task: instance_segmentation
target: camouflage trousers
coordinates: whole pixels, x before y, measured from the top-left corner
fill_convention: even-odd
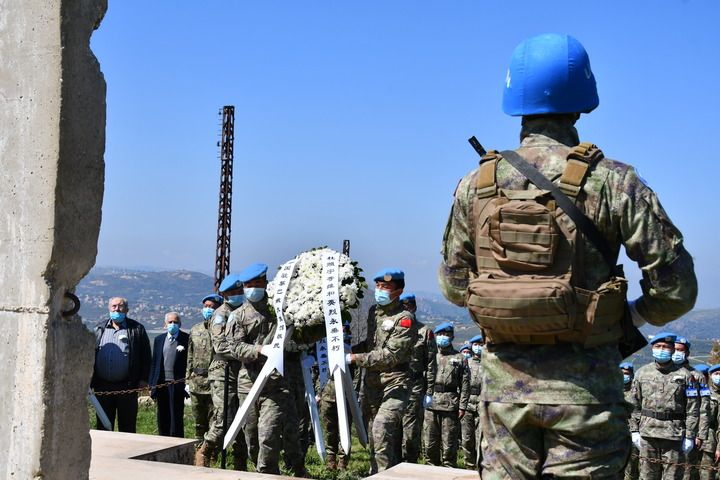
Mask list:
[[[258,416],[258,439],[259,445],[258,460],[255,467],[259,473],[280,474],[279,462],[281,450],[285,447],[285,458],[292,470],[303,468],[304,460],[301,456],[299,448],[298,429],[298,418],[294,402],[288,389],[282,388],[262,394],[257,402]]]
[[[230,379],[228,387],[228,409],[226,413],[224,410],[224,395],[225,383],[221,380],[211,380],[211,395],[214,413],[211,419],[208,431],[204,434],[204,439],[211,447],[221,449],[224,435],[223,428],[224,417],[227,412],[227,427],[233,420],[238,408],[237,388],[235,379]],[[240,434],[233,445],[233,453],[235,469],[242,469],[246,468],[247,460],[247,448],[244,438]]]
[[[482,402],[478,405],[483,434],[482,479],[534,479],[542,477],[574,478],[620,478],[630,450],[630,436],[627,421],[627,409],[625,403],[582,405],[555,405]]]
[[[199,439],[202,439],[209,428],[210,421],[212,420],[214,413],[212,398],[211,394],[204,394],[196,393],[191,391],[190,393],[192,414],[194,419],[195,437]]]
[[[457,455],[460,430],[460,423],[457,411],[437,411],[429,409],[425,411],[424,422],[423,440],[425,445],[425,456],[429,465],[451,467],[455,467],[457,462]]]
[[[402,460],[411,463],[417,463],[421,449],[421,439],[423,424],[423,413],[422,400],[425,392],[423,378],[419,381],[415,381],[410,392],[407,406],[403,418]]]
[[[695,466],[699,466],[701,459],[702,451],[694,447],[685,457],[685,463]],[[685,467],[683,476],[684,480],[699,480],[700,476],[700,472],[699,468]]]
[[[643,437],[641,443],[640,454],[641,458],[640,465],[640,478],[650,480],[679,480],[683,478],[684,474],[684,468],[676,464],[684,463],[684,456],[681,450],[681,442],[678,440],[669,440]]]
[[[372,423],[371,435],[373,440],[375,461],[378,471],[384,471],[401,462],[403,418],[408,399],[409,391],[404,385],[390,388],[383,392],[382,400]]]
[[[700,460],[699,465],[704,468],[698,469],[693,469],[698,472],[698,476],[699,480],[714,480],[718,477],[716,468],[719,468],[715,461],[715,457],[714,452],[700,451]]]
[[[349,455],[346,455],[340,444],[339,426],[337,405],[336,401],[323,398],[320,404],[320,415],[324,422],[326,435],[325,438],[326,451],[327,455],[335,456],[338,458],[343,458],[347,457],[348,462],[350,458]]]
[[[631,450],[630,457],[624,471],[624,480],[639,480],[639,451],[634,444],[631,446]]]
[[[259,448],[258,433],[258,413],[256,405],[252,405],[250,409],[248,416],[242,428],[242,432],[244,437],[244,443],[247,449],[248,455],[254,465],[257,465]],[[243,391],[237,393],[238,401],[238,409],[246,400],[248,392]]]
[[[305,398],[305,387],[301,372],[298,376],[289,376],[288,381],[290,388],[291,401],[294,403],[296,415],[294,422],[286,422],[286,428],[295,428],[296,432],[285,432],[285,438],[297,438],[298,444],[294,446],[284,446],[286,453],[285,462],[289,468],[294,459],[288,457],[287,452],[298,452],[299,456],[304,459],[309,446],[312,433],[309,412]]]
[[[368,435],[368,448],[370,459],[370,474],[374,474],[378,472],[378,467],[376,459],[374,440],[372,433],[372,427],[382,399],[383,392],[376,372],[372,372],[364,371],[361,391],[359,396],[359,400],[363,417]]]
[[[481,446],[482,430],[479,421],[479,417],[476,411],[466,410],[464,415],[460,421],[461,427],[461,443],[465,461],[465,467],[468,469],[476,469],[480,463],[479,460],[481,457]]]

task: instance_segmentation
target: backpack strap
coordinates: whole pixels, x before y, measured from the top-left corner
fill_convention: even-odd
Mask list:
[[[496,150],[492,150],[481,158],[478,174],[476,178],[476,192],[477,198],[484,198],[496,196],[498,190],[497,186],[496,173],[497,163],[500,157]]]
[[[566,195],[575,199],[581,190],[587,176],[589,169],[597,162],[603,158],[603,152],[595,145],[588,142],[583,142],[573,148],[567,157],[567,162],[559,182],[559,189]]]

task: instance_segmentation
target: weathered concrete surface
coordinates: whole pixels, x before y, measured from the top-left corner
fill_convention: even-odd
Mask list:
[[[100,221],[104,176],[105,84],[97,62],[89,48],[89,38],[107,9],[106,0],[0,0],[0,266],[0,364],[3,368],[3,387],[0,391],[0,477],[22,479],[82,479],[88,477],[90,444],[86,397],[93,361],[93,340],[77,316],[65,318],[60,313],[69,307],[63,298],[94,265]]]
[[[90,480],[157,480],[161,479],[188,480],[203,478],[218,480],[273,480],[292,479],[297,477],[291,477],[245,472],[239,472],[170,463],[178,459],[185,460],[188,451],[194,453],[195,440],[156,436],[92,430],[92,461],[90,469]]]
[[[372,480],[404,480],[408,479],[421,480],[434,480],[438,479],[447,480],[477,480],[479,476],[478,472],[474,470],[470,470],[405,463],[402,463],[387,470],[374,475],[368,478]]]

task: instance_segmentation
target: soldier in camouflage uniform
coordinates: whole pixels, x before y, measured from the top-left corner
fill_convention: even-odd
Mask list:
[[[468,384],[463,386],[461,398],[460,407],[465,413],[461,420],[461,429],[462,447],[464,454],[466,469],[475,469],[479,467],[482,454],[481,449],[482,429],[480,425],[478,412],[479,412],[482,370],[481,359],[484,342],[482,335],[477,335],[468,340],[472,355],[466,364]]]
[[[215,293],[202,298],[202,313],[204,321],[193,326],[190,331],[189,338],[186,377],[190,393],[193,416],[195,420],[195,438],[202,439],[209,428],[209,422],[213,415],[213,408],[210,384],[208,377],[209,369],[213,354],[209,324],[213,313],[223,302],[223,298]]]
[[[458,443],[460,433],[460,421],[463,417],[465,412],[465,405],[461,405],[462,386],[469,387],[469,372],[465,367],[465,360],[459,352],[453,348],[454,328],[451,323],[445,322],[437,326],[434,330],[437,345],[436,360],[436,373],[432,397],[426,402],[423,435],[427,463],[431,465],[451,467],[456,467]],[[464,403],[467,404],[467,396]]]
[[[624,362],[619,365],[619,367],[623,376],[624,395],[630,411],[632,408],[632,403],[631,399],[632,395],[632,385],[634,377],[634,367],[632,363]],[[630,456],[626,465],[624,475],[625,480],[638,480],[639,476],[639,449],[633,444],[631,448]],[[630,416],[628,414],[628,424],[630,420]]]
[[[697,387],[698,393],[700,400],[698,433],[695,439],[695,444],[693,449],[687,454],[685,463],[695,466],[699,465],[702,453],[701,449],[703,442],[707,440],[708,436],[710,405],[710,399],[711,393],[702,374],[690,366],[689,360],[691,343],[684,337],[678,336],[675,341],[675,350],[672,356],[673,363],[679,368],[683,369],[694,378],[694,382]],[[684,475],[685,480],[699,480],[699,468],[686,467]]]
[[[423,423],[423,398],[432,395],[434,386],[436,368],[435,355],[437,348],[432,330],[416,318],[416,323],[418,330],[418,338],[413,350],[410,366],[410,373],[412,384],[408,404],[403,419],[403,435],[402,456],[403,462],[417,463],[421,448],[421,439]],[[416,315],[417,308],[415,294],[405,293],[399,298],[404,309]]]
[[[694,448],[698,432],[699,422],[700,397],[695,379],[688,371],[673,364],[672,357],[676,335],[666,332],[660,332],[652,340],[652,350],[655,361],[642,367],[636,372],[632,388],[631,402],[633,407],[630,426],[633,442],[640,451],[640,477],[645,480],[661,479],[683,479],[684,469],[680,464],[684,463],[687,453]]]
[[[234,313],[228,324],[228,332],[222,343],[217,346],[217,350],[242,362],[241,378],[247,377],[252,383],[256,381],[265,361],[265,357],[261,353],[262,347],[274,337],[277,320],[274,313],[270,308],[266,291],[267,281],[266,276],[267,264],[252,264],[238,275],[244,286],[247,301]],[[275,370],[268,379],[257,401],[259,451],[256,466],[258,473],[280,474],[279,464],[281,449],[285,446],[285,458],[294,476],[305,476],[304,460],[299,449],[298,428],[298,416],[287,379]],[[292,340],[299,343],[309,343],[319,338],[317,332],[324,333],[324,325],[315,325],[304,330],[296,326],[292,331]],[[284,429],[285,422],[291,422],[296,428]],[[305,338],[306,332],[314,336]]]
[[[238,373],[240,369],[240,363],[222,354],[217,348],[226,331],[226,327],[229,317],[244,302],[243,288],[242,283],[236,274],[230,274],[221,283],[219,291],[226,301],[214,311],[210,320],[210,332],[214,355],[209,368],[208,378],[210,382],[214,416],[210,423],[209,430],[205,433],[203,442],[196,453],[195,465],[202,466],[209,466],[211,457],[217,449],[221,446],[224,433],[223,426],[226,414],[228,426],[232,420],[238,407],[237,390]],[[246,469],[247,457],[247,448],[242,438],[233,445],[234,467],[237,471]],[[227,413],[224,409],[225,381],[228,385]],[[226,366],[228,374],[226,379]]]
[[[370,460],[370,474],[376,473],[378,470],[375,453],[373,437],[371,433],[374,420],[382,401],[382,385],[380,379],[380,372],[363,368],[356,370],[360,379],[359,398],[362,414],[368,436],[368,448]],[[377,305],[372,305],[369,310],[366,323],[367,327],[366,339],[353,348],[353,353],[367,353],[373,350],[375,346],[375,334],[377,326],[376,315]]]
[[[353,363],[370,371],[378,372],[381,399],[370,432],[373,440],[375,461],[378,471],[383,471],[399,463],[402,449],[402,417],[407,404],[410,389],[409,366],[413,346],[417,340],[417,330],[413,314],[403,309],[399,301],[404,287],[404,273],[396,269],[386,269],[375,274],[375,297],[377,304],[375,312],[376,326],[373,350],[367,353],[347,354],[347,363]]]
[[[717,473],[718,461],[720,457],[720,364],[713,366],[706,370],[709,375],[709,387],[711,392],[709,417],[709,430],[707,440],[703,442],[700,464],[702,468],[699,475],[701,480],[714,480],[719,477]]]
[[[620,476],[629,452],[627,414],[617,367],[621,360],[618,349],[622,311],[604,319],[612,337],[593,345],[577,341],[561,341],[549,335],[539,338],[527,336],[511,341],[494,341],[493,332],[485,329],[486,347],[483,357],[482,421],[483,425],[483,478],[536,478],[543,475]],[[629,304],[635,326],[648,322],[660,326],[691,310],[698,292],[692,259],[683,246],[682,237],[661,206],[654,192],[643,182],[632,167],[597,155],[579,185],[566,185],[616,257],[621,246],[642,269],[642,296]],[[523,116],[519,154],[546,177],[560,184],[572,153],[592,152],[592,146],[581,145],[574,125],[580,114],[592,111],[599,104],[594,78],[585,50],[577,40],[566,35],[548,34],[526,40],[515,51],[506,77],[504,111],[512,116]],[[487,252],[486,237],[477,237],[485,225],[475,225],[473,205],[478,195],[486,195],[485,185],[494,196],[505,191],[537,190],[505,158],[491,164],[492,156],[485,156],[482,165],[462,179],[456,189],[442,248],[443,262],[439,271],[439,284],[447,299],[459,306],[466,306],[470,285],[491,285],[489,277],[477,277],[488,257],[477,258],[477,251]],[[596,291],[616,273],[592,241],[582,238],[573,248],[574,264],[580,268],[572,280],[587,291]],[[567,217],[557,216],[566,231],[576,228]],[[593,326],[587,340],[603,338]],[[494,172],[483,169],[486,163]]]

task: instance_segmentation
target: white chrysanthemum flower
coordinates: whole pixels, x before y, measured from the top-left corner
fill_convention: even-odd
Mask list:
[[[298,264],[286,291],[285,304],[283,311],[286,321],[296,323],[319,322],[323,321],[324,317],[322,302],[322,292],[324,280],[322,276],[322,257],[325,252],[334,252],[330,249],[324,248],[301,253],[298,257]],[[365,286],[364,281],[361,275],[362,270],[345,255],[339,253],[338,272],[340,305],[343,310],[353,309],[359,306],[359,294]],[[268,284],[267,293],[270,298],[274,297],[277,291],[277,277]]]

